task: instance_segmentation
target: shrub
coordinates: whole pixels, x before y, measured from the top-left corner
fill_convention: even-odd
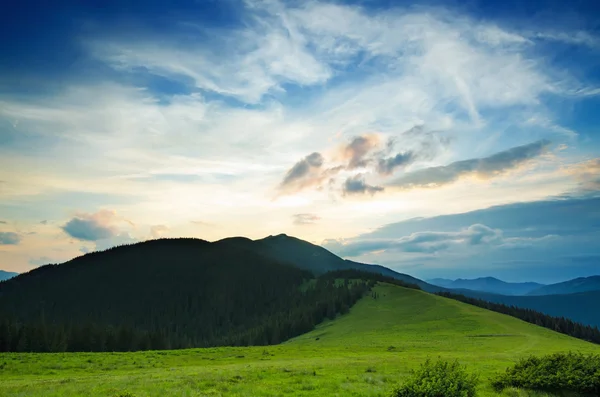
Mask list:
[[[511,386],[530,390],[552,393],[562,393],[571,392],[586,396],[600,396],[600,355],[586,355],[578,353],[557,353],[541,357],[530,356],[529,358],[522,359],[504,373],[492,380],[492,385],[498,392]]]
[[[451,363],[443,361],[438,361],[433,363],[428,359],[418,370],[414,371],[409,379],[392,393],[392,397],[471,397],[476,396],[476,388],[478,381],[477,375],[469,375],[463,367],[461,367],[457,361]]]

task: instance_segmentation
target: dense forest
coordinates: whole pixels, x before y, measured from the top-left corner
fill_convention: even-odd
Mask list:
[[[533,324],[547,328],[557,332],[588,341],[593,343],[600,344],[600,330],[596,327],[575,322],[567,318],[550,316],[530,309],[521,308],[464,296],[463,295],[445,292],[439,292],[437,295],[456,300],[469,304],[500,313],[512,316],[527,322]]]
[[[345,312],[375,284],[375,280],[351,280],[343,275],[315,277],[310,272],[272,260],[242,247],[235,241],[213,244],[194,239],[164,239],[128,246],[123,246],[99,253],[88,254],[61,265],[47,265],[0,284],[0,351],[124,351],[197,347],[275,344],[308,331],[323,320]]]

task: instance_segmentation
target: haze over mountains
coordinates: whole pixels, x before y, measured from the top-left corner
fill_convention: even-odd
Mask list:
[[[14,272],[9,272],[1,270],[0,271],[0,281],[6,280],[16,276],[19,274]]]
[[[582,277],[559,283],[543,286],[534,290],[529,292],[528,295],[543,295],[566,294],[570,294],[583,292],[596,291],[600,290],[600,276],[593,276],[589,277]]]
[[[426,280],[428,283],[442,287],[453,289],[468,289],[476,291],[481,291],[505,295],[524,295],[545,285],[533,282],[513,283],[503,281],[493,277],[481,277],[483,278],[469,279],[460,279],[452,280],[439,278]]]

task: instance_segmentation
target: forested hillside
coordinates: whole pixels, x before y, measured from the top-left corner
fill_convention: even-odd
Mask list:
[[[161,239],[85,255],[60,265],[47,265],[0,284],[0,351],[118,351],[196,347],[224,345],[251,345],[274,344],[308,331],[324,319],[346,311],[373,285],[375,281],[327,278],[317,279],[309,272],[277,261],[253,251],[236,240],[211,243],[195,239]]]

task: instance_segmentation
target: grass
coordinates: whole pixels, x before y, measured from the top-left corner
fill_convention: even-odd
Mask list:
[[[491,376],[503,370],[520,358],[532,354],[544,354],[561,351],[600,352],[600,347],[520,321],[513,318],[419,291],[388,285],[381,285],[376,288],[379,298],[365,297],[352,308],[349,314],[324,323],[311,332],[276,346],[239,348],[221,348],[123,353],[0,354],[0,396],[42,396],[47,397],[70,396],[283,396],[387,396],[408,373],[428,358],[455,359],[480,375],[479,396],[496,396],[488,381]],[[545,396],[518,390],[507,390],[502,396]]]

